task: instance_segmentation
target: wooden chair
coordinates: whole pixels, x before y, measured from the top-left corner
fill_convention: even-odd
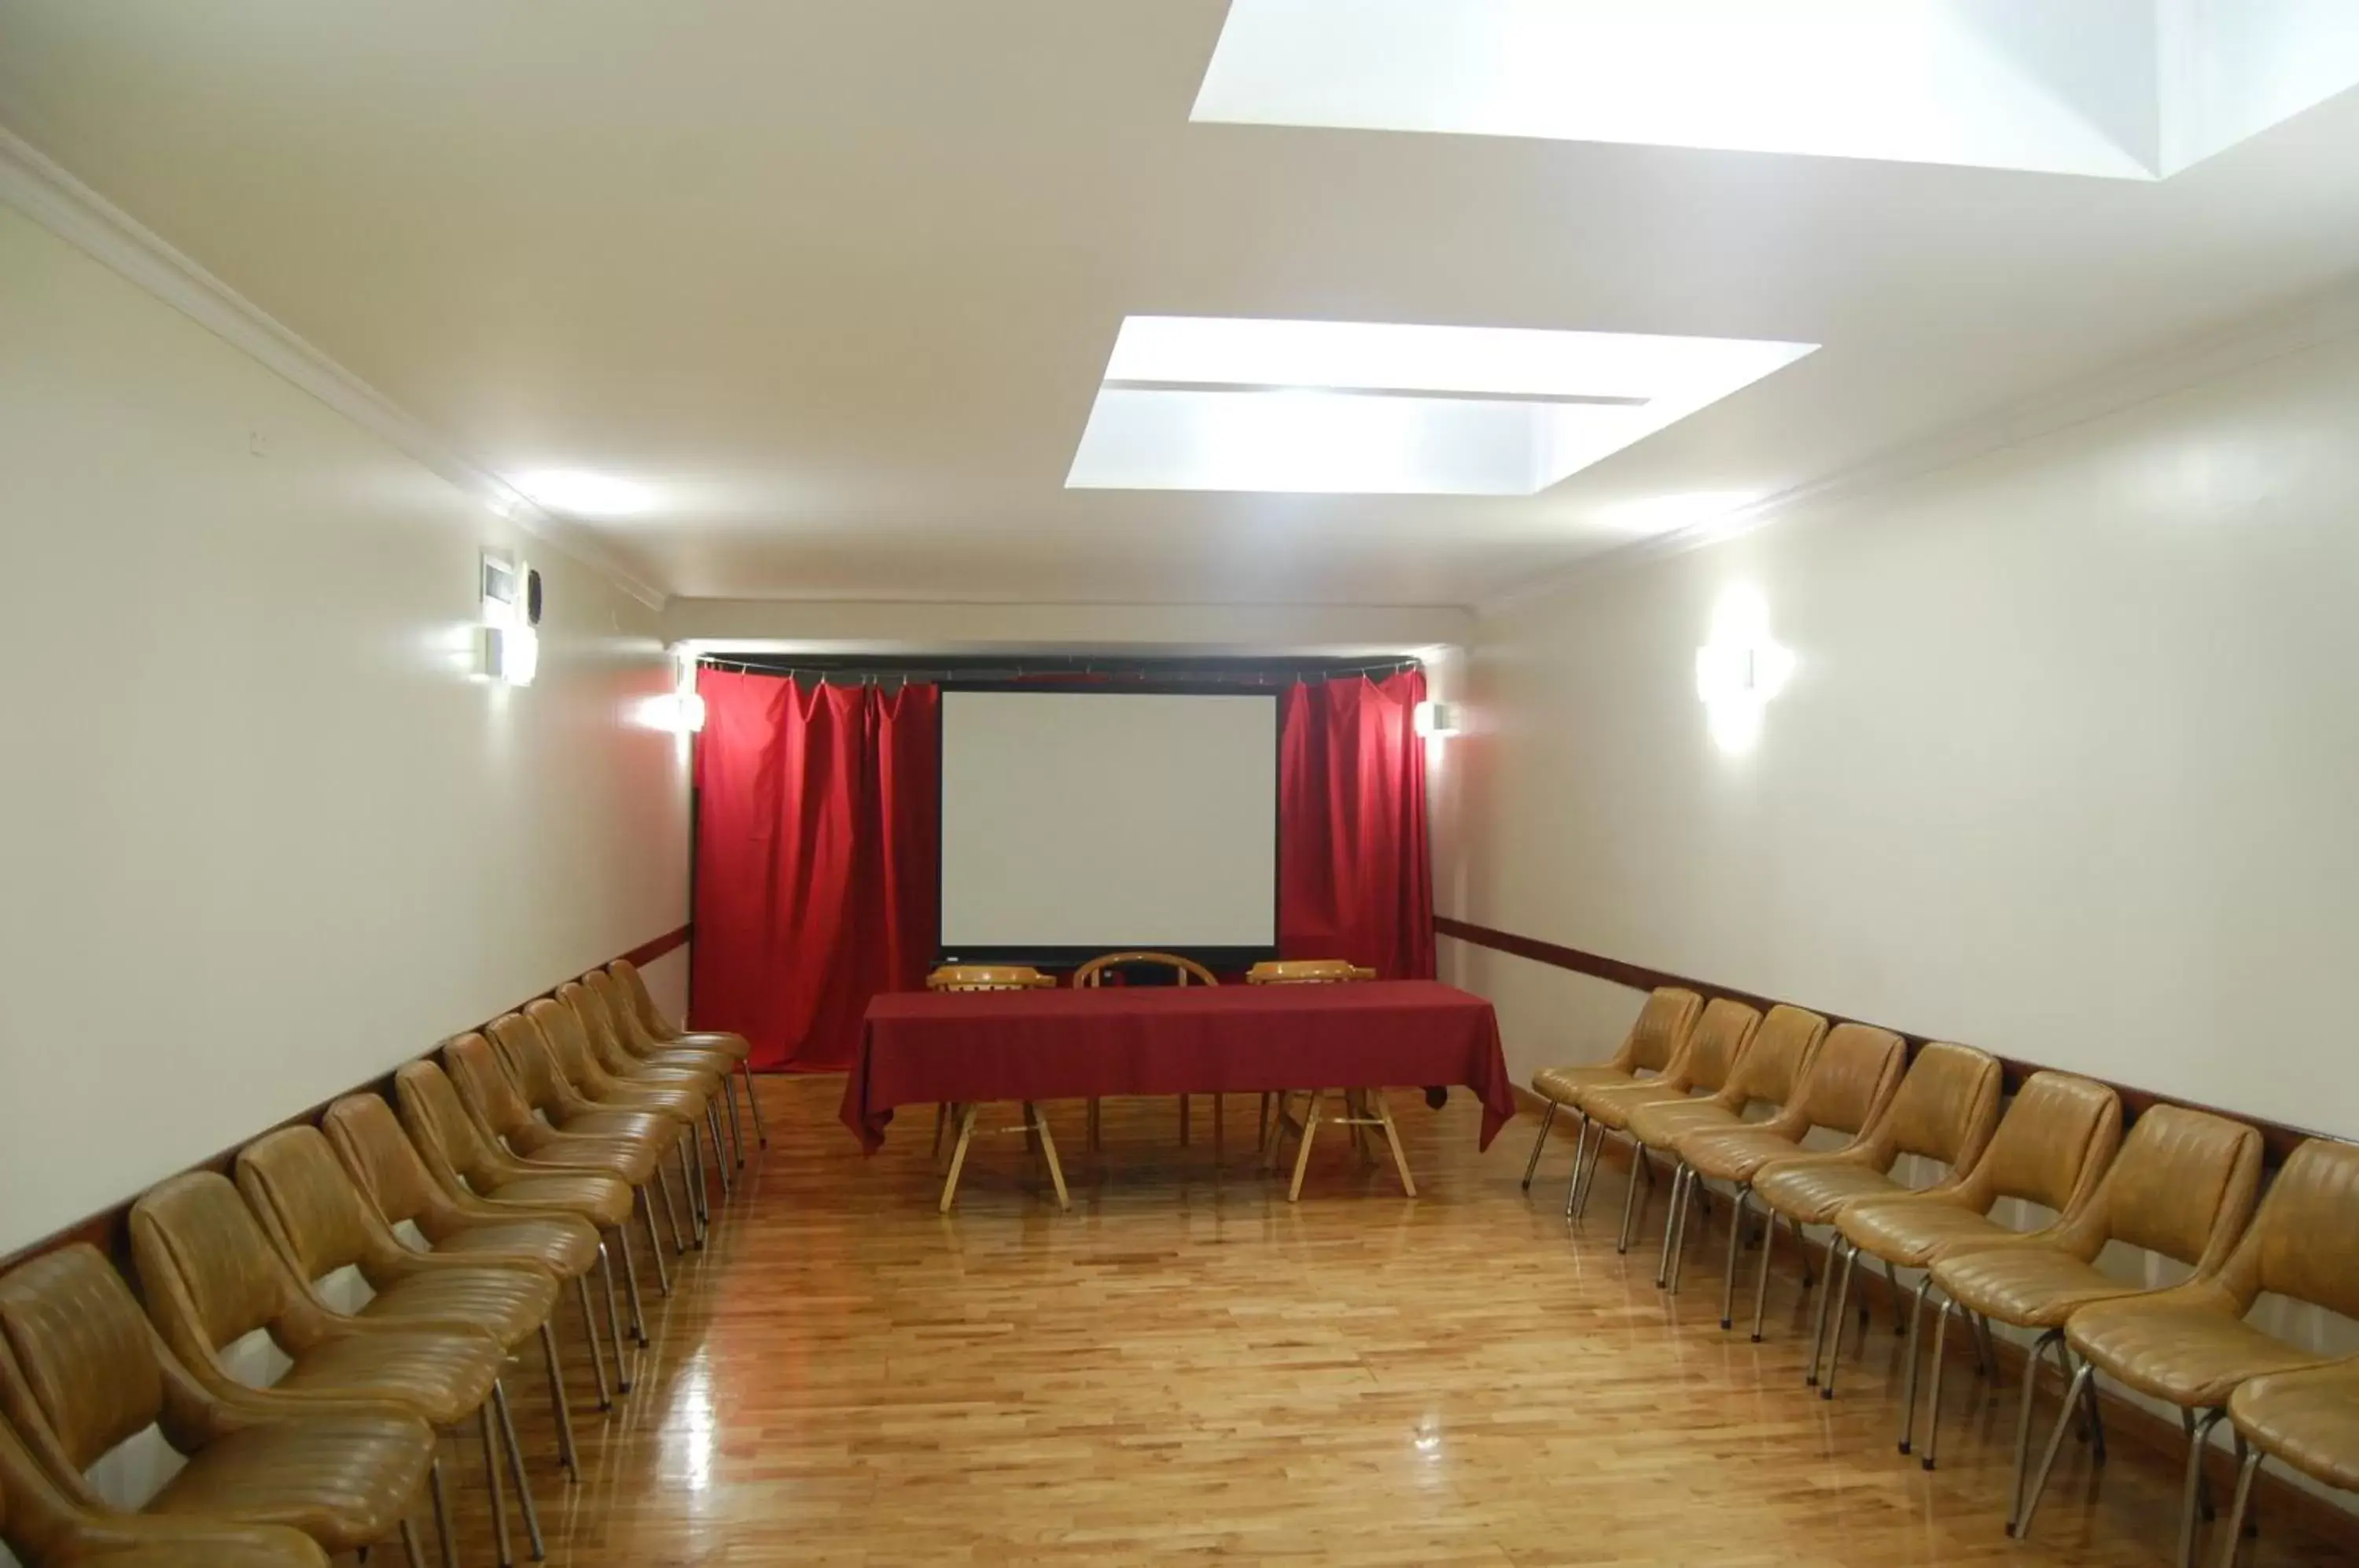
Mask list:
[[[1363,1158],[1369,1157],[1368,1129],[1383,1130],[1406,1196],[1415,1197],[1416,1191],[1383,1088],[1339,1090],[1282,1090],[1277,1095],[1274,1116],[1267,1115],[1268,1096],[1264,1096],[1265,1111],[1262,1138],[1266,1168],[1275,1169],[1288,1130],[1296,1131],[1299,1140],[1288,1201],[1298,1202],[1317,1128],[1322,1124],[1347,1127]],[[1377,977],[1376,970],[1343,960],[1297,960],[1257,963],[1247,973],[1248,985],[1331,985],[1371,981]],[[1322,1114],[1329,1094],[1341,1094],[1345,1110],[1340,1115]],[[1292,1099],[1297,1093],[1308,1095],[1299,1121],[1292,1115]]]
[[[1023,1122],[1013,1127],[976,1129],[977,1105],[938,1106],[934,1147],[938,1154],[943,1131],[950,1116],[957,1116],[958,1131],[939,1207],[946,1214],[952,1205],[968,1149],[974,1132],[1021,1133],[1038,1139],[1060,1209],[1070,1210],[1070,1198],[1049,1124],[1035,1102],[1022,1102]],[[957,964],[940,966],[926,977],[929,990],[953,992],[1014,991],[1055,988],[1056,978],[1028,966],[1011,965]]]
[[[1097,988],[1108,982],[1103,977],[1133,968],[1169,969],[1173,976],[1173,984],[1183,987],[1192,984],[1216,987],[1219,980],[1203,965],[1182,956],[1158,952],[1139,950],[1108,953],[1086,962],[1074,973],[1072,983],[1076,988]],[[1088,1103],[1087,1147],[1093,1151],[1101,1146],[1101,1100],[1093,1096]],[[1185,1147],[1190,1140],[1190,1096],[1183,1093],[1179,1097],[1180,1143]],[[1216,1093],[1212,1095],[1216,1148],[1220,1145],[1224,1128],[1223,1096]]]

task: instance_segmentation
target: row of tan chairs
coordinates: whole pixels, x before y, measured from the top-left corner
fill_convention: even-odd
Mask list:
[[[1921,1464],[1935,1465],[1946,1337],[1953,1316],[1973,1325],[1981,1367],[1995,1370],[1992,1323],[2033,1334],[2018,1409],[2009,1534],[2026,1537],[2066,1432],[2079,1414],[2100,1459],[2104,1435],[2094,1384],[2099,1374],[2180,1410],[2190,1444],[2180,1524],[2179,1561],[2193,1563],[2198,1514],[2212,1514],[2202,1460],[2213,1427],[2231,1421],[2240,1468],[2219,1562],[2233,1563],[2255,1474],[2267,1457],[2332,1486],[2359,1490],[2359,1358],[2338,1362],[2262,1332],[2245,1320],[2264,1293],[2359,1317],[2359,1147],[2315,1138],[2299,1146],[2262,1196],[2263,1138],[2255,1128],[2222,1116],[2165,1104],[2147,1109],[2127,1131],[2117,1092],[2093,1080],[2046,1070],[2031,1074],[2003,1110],[2001,1063],[1972,1047],[1934,1041],[1909,1058],[1899,1036],[1779,1005],[1768,1010],[1670,987],[1654,992],[1613,1061],[1543,1071],[1532,1082],[1548,1106],[1523,1178],[1527,1190],[1557,1114],[1580,1118],[1565,1214],[1579,1219],[1604,1144],[1627,1142],[1634,1162],[1616,1246],[1626,1252],[1658,1159],[1672,1169],[1658,1286],[1677,1291],[1690,1209],[1704,1181],[1734,1192],[1720,1326],[1729,1330],[1749,1210],[1757,1202],[1765,1218],[1751,1336],[1761,1339],[1776,1228],[1833,1227],[1829,1275],[1820,1285],[1806,1380],[1832,1399],[1850,1288],[1861,1255],[1883,1262],[1896,1301],[1909,1301],[1901,1454],[1915,1447],[1920,1339],[1927,1300],[1940,1296]],[[2188,1271],[2169,1289],[2131,1284],[2097,1267],[2112,1243],[2168,1258]],[[2033,1467],[2031,1421],[2042,1368],[2051,1356],[2067,1382],[2063,1406]],[[2016,1231],[1994,1213],[2007,1199],[2053,1214],[2048,1224]],[[1892,1174],[1905,1154],[1941,1169],[1937,1180],[1912,1191]],[[1900,1269],[1925,1271],[1911,1299],[1901,1290]]]
[[[621,1254],[636,1340],[648,1344],[628,1231],[636,1212],[663,1290],[669,1290],[655,1203],[659,1192],[676,1253],[704,1238],[711,1180],[728,1191],[743,1151],[723,1149],[722,1108],[746,1052],[742,1037],[681,1031],[661,1017],[634,968],[618,963],[397,1070],[392,1103],[372,1093],[342,1097],[310,1123],[268,1132],[237,1153],[231,1176],[201,1170],[166,1181],[134,1203],[128,1232],[139,1297],[95,1247],[78,1243],[37,1258],[0,1278],[0,1533],[26,1564],[167,1563],[240,1568],[313,1563],[398,1538],[412,1568],[424,1568],[413,1515],[422,1492],[432,1507],[446,1567],[457,1562],[438,1432],[472,1427],[480,1438],[500,1563],[512,1564],[511,1484],[536,1561],[546,1550],[504,1378],[510,1358],[537,1341],[546,1367],[560,1465],[581,1475],[556,1321],[570,1286],[603,1410],[634,1385],[611,1259]],[[86,1477],[93,1463],[153,1425],[184,1463],[134,1512],[113,1508]],[[614,1391],[588,1279],[599,1275],[614,1353]],[[686,1225],[668,1183],[668,1161],[688,1177]],[[250,1360],[260,1352],[279,1373],[256,1386]]]

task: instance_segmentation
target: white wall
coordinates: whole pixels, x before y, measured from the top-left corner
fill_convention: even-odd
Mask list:
[[[1716,546],[1590,574],[1482,616],[1466,670],[1473,734],[1450,748],[1463,819],[1440,909],[1480,923],[2321,1130],[2359,1136],[2359,1051],[2335,1019],[2359,922],[2359,339],[2348,334]],[[1750,756],[1717,752],[1694,691],[1694,658],[1718,595],[1734,583],[1757,587],[1799,668]],[[1636,996],[1445,942],[1451,970],[1497,996],[1517,1070],[1609,1050]]]
[[[9,734],[0,765],[0,1253],[73,1221],[687,919],[684,745],[632,724],[636,704],[669,686],[656,614],[551,549],[521,539],[440,479],[11,210],[0,209],[0,673]],[[545,573],[549,608],[539,682],[527,690],[495,689],[463,673],[479,548],[516,546]]]

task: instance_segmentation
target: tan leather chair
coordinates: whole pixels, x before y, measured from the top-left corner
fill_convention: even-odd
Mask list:
[[[2347,1492],[2359,1491],[2359,1356],[2314,1369],[2272,1374],[2238,1385],[2227,1404],[2241,1460],[2233,1501],[2221,1530],[2220,1568],[2233,1568],[2256,1472],[2270,1457],[2318,1482]]]
[[[573,1214],[591,1223],[608,1243],[608,1258],[620,1258],[627,1288],[633,1334],[643,1345],[648,1342],[628,1232],[636,1193],[624,1181],[603,1174],[527,1164],[497,1143],[466,1107],[456,1088],[439,1063],[419,1060],[404,1065],[395,1074],[396,1099],[401,1122],[422,1162],[445,1192],[522,1217]],[[618,1386],[627,1391],[631,1381],[617,1329]],[[613,1287],[608,1267],[606,1287],[612,1322]]]
[[[1715,998],[1704,1007],[1677,1053],[1658,1075],[1625,1083],[1593,1086],[1582,1091],[1578,1110],[1582,1116],[1573,1173],[1568,1186],[1566,1217],[1575,1221],[1582,1216],[1603,1150],[1611,1140],[1629,1138],[1629,1117],[1642,1105],[1712,1097],[1724,1089],[1757,1035],[1763,1016],[1750,1006],[1729,998]]]
[[[486,1136],[526,1166],[556,1173],[603,1174],[626,1183],[637,1202],[662,1295],[670,1293],[668,1269],[656,1219],[655,1193],[660,1191],[676,1250],[685,1252],[688,1243],[662,1163],[664,1150],[643,1121],[614,1122],[581,1115],[571,1130],[560,1129],[534,1113],[543,1105],[558,1104],[555,1069],[543,1050],[525,1055],[529,1082],[517,1083],[484,1035],[468,1033],[444,1043],[441,1061],[467,1111]]]
[[[363,1550],[398,1534],[414,1562],[419,1547],[408,1512],[426,1489],[435,1464],[435,1435],[423,1421],[397,1405],[380,1402],[311,1412],[253,1389],[218,1395],[202,1386],[166,1348],[123,1280],[92,1247],[79,1244],[33,1259],[0,1279],[0,1408],[49,1484],[63,1496],[64,1511],[92,1519],[119,1514],[85,1481],[84,1471],[117,1446],[154,1424],[186,1462],[138,1511],[145,1516],[204,1518],[297,1530],[330,1552]]]
[[[611,1410],[606,1367],[587,1281],[593,1268],[603,1271],[609,1315],[619,1358],[622,1339],[612,1279],[600,1234],[587,1220],[574,1214],[517,1215],[484,1200],[450,1192],[436,1181],[385,1099],[364,1093],[331,1104],[320,1124],[341,1163],[382,1221],[397,1232],[407,1225],[435,1254],[462,1258],[530,1265],[573,1287],[594,1372],[600,1410]]]
[[[767,1146],[766,1128],[750,1068],[750,1042],[741,1033],[723,1030],[690,1030],[673,1023],[660,1012],[636,965],[626,959],[616,959],[605,968],[616,990],[608,1005],[625,1016],[625,1029],[641,1048],[635,1053],[651,1058],[669,1050],[698,1049],[723,1053],[734,1061],[759,1145]],[[738,1113],[733,1097],[727,1105],[734,1131]]]
[[[712,1165],[725,1194],[731,1190],[730,1158],[722,1141],[719,1111],[704,1081],[686,1076],[621,1078],[604,1070],[591,1048],[575,1008],[544,997],[526,1006],[525,1022],[537,1030],[564,1083],[586,1104],[597,1109],[661,1116],[679,1124],[682,1130],[674,1142],[700,1242],[711,1224],[703,1137],[712,1137]]]
[[[1939,1163],[1947,1176],[1962,1172],[1978,1160],[1997,1123],[2004,1072],[1995,1057],[1966,1046],[1933,1041],[1919,1051],[1887,1107],[1853,1143],[1838,1150],[1801,1155],[1767,1166],[1754,1179],[1754,1194],[1769,1216],[1756,1288],[1752,1339],[1761,1340],[1777,1218],[1784,1217],[1801,1241],[1806,1225],[1832,1225],[1839,1213],[1853,1202],[1903,1195],[1910,1191],[1889,1174],[1902,1154]],[[1818,1381],[1817,1356],[1823,1340],[1829,1290],[1821,1289],[1808,1382]],[[1915,1365],[1926,1285],[1920,1285],[1909,1313],[1908,1356]],[[1908,1453],[1914,1413],[1905,1416],[1899,1450]]]
[[[243,1387],[223,1356],[223,1348],[261,1329],[292,1364],[268,1390],[276,1397],[347,1405],[355,1399],[397,1402],[437,1427],[459,1427],[473,1418],[480,1429],[503,1568],[514,1562],[499,1457],[504,1432],[515,1477],[524,1480],[522,1454],[514,1443],[503,1385],[504,1350],[486,1334],[430,1331],[368,1322],[320,1308],[275,1249],[228,1178],[197,1171],[166,1181],[136,1201],[128,1216],[134,1257],[149,1315],[176,1357],[213,1395],[234,1399]],[[438,1488],[435,1501],[446,1547],[451,1541],[446,1508]],[[523,1498],[538,1552],[537,1522],[527,1492]]]
[[[405,1245],[375,1211],[337,1159],[323,1132],[308,1125],[270,1133],[242,1149],[234,1163],[234,1182],[306,1293],[323,1310],[338,1310],[323,1292],[322,1282],[345,1269],[355,1269],[373,1292],[353,1315],[363,1322],[485,1333],[512,1356],[536,1335],[541,1344],[564,1471],[579,1481],[579,1461],[553,1322],[558,1289],[554,1274],[530,1263],[509,1264],[417,1251]]]
[[[1665,1247],[1670,1262],[1669,1290],[1677,1293],[1683,1258],[1686,1213],[1690,1196],[1702,1180],[1725,1181],[1734,1189],[1720,1320],[1723,1330],[1732,1327],[1736,1275],[1755,1177],[1774,1161],[1804,1154],[1806,1139],[1818,1131],[1848,1136],[1855,1143],[1890,1103],[1900,1082],[1907,1058],[1906,1041],[1893,1032],[1854,1022],[1836,1025],[1823,1040],[1793,1098],[1767,1122],[1734,1128],[1702,1129],[1682,1135],[1674,1145],[1678,1161]]]
[[[1180,955],[1146,950],[1131,950],[1103,954],[1086,961],[1072,973],[1071,985],[1076,989],[1096,989],[1108,983],[1106,977],[1134,968],[1169,970],[1174,986],[1218,986],[1218,978],[1202,964]],[[1093,1097],[1087,1102],[1086,1147],[1093,1150],[1102,1147],[1100,1098]],[[1179,1141],[1184,1146],[1190,1142],[1190,1095],[1179,1094]],[[1224,1132],[1223,1096],[1212,1094],[1216,1145]]]
[[[2017,1426],[2015,1482],[2007,1523],[2009,1534],[2026,1536],[2073,1408],[2066,1404],[2035,1478],[2027,1483],[2031,1409],[2043,1358],[2055,1350],[2061,1367],[2064,1325],[2082,1307],[2140,1294],[2142,1289],[2098,1270],[2093,1260],[2113,1241],[2190,1265],[2194,1281],[2217,1274],[2253,1214],[2261,1174],[2262,1141],[2255,1128],[2220,1116],[2161,1104],[2139,1116],[2091,1198],[2049,1227],[1942,1258],[1930,1268],[1931,1280],[1946,1298],[1940,1321],[1943,1331],[1953,1310],[2038,1333],[2026,1367]],[[1930,1470],[1937,1462],[1944,1333],[1937,1332],[1923,1465]],[[2089,1410],[2092,1431],[2102,1453],[2102,1422],[2092,1399]]]
[[[5,1421],[0,1421],[0,1540],[26,1568],[327,1568],[328,1557],[307,1535],[285,1527],[240,1525],[212,1518],[121,1513],[81,1506],[49,1476]],[[410,1568],[423,1568],[415,1554]]]
[[[1824,1361],[1824,1375],[1817,1379],[1822,1398],[1832,1398],[1850,1274],[1861,1251],[1884,1262],[1897,1281],[1897,1269],[1928,1269],[1941,1257],[2020,1235],[1989,1217],[2001,1200],[2021,1200],[2064,1214],[2087,1199],[2112,1160],[2120,1141],[2122,1116],[2119,1096],[2106,1084],[2068,1073],[2043,1070],[2027,1078],[1973,1165],[1922,1191],[1884,1198],[1863,1198],[1844,1205],[1835,1216],[1838,1236],[1829,1263],[1834,1306],[1810,1363],[1813,1375]],[[1914,1410],[1919,1368],[1912,1356],[1907,1380],[1906,1410]],[[1987,1360],[1987,1326],[1976,1322]]]
[[[1664,1071],[1674,1061],[1703,1007],[1702,998],[1691,990],[1662,986],[1650,994],[1613,1057],[1603,1062],[1552,1066],[1538,1072],[1532,1079],[1532,1090],[1548,1103],[1523,1178],[1523,1188],[1528,1191],[1557,1113],[1562,1107],[1581,1113],[1583,1092],[1591,1088],[1626,1084]],[[1575,1154],[1576,1180],[1588,1129],[1585,1117],[1577,1132]]]
[[[2359,1146],[2310,1139],[2296,1148],[2264,1197],[2253,1222],[2217,1272],[2170,1290],[2082,1307],[2066,1323],[2066,1344],[2081,1360],[2067,1407],[2100,1372],[2148,1397],[2180,1408],[2190,1443],[2181,1515],[2184,1539],[2193,1533],[2188,1512],[2201,1482],[2202,1455],[2211,1430],[2226,1414],[2234,1390],[2250,1380],[2325,1365],[2328,1358],[2267,1334],[2244,1321],[2256,1301],[2266,1292],[2359,1318]]]
[[[1748,1114],[1764,1107],[1775,1115],[1793,1103],[1825,1039],[1828,1020],[1808,1010],[1780,1005],[1764,1018],[1752,1044],[1734,1068],[1721,1092],[1707,1099],[1666,1100],[1638,1105],[1627,1117],[1634,1152],[1631,1191],[1627,1192],[1617,1251],[1627,1252],[1640,1211],[1634,1205],[1641,1178],[1652,1187],[1651,1157],[1658,1153],[1676,1161],[1679,1141],[1691,1132],[1746,1126]],[[1668,1248],[1658,1266],[1657,1285],[1668,1288],[1674,1253]],[[1683,1220],[1678,1198],[1691,1189],[1684,1186],[1673,1193],[1669,1223]],[[1679,1239],[1667,1228],[1667,1243]]]

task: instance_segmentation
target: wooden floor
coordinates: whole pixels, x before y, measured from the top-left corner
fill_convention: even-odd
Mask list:
[[[1698,1242],[1676,1303],[1653,1288],[1654,1239],[1619,1258],[1608,1234],[1624,1186],[1607,1171],[1588,1228],[1570,1235],[1556,1214],[1570,1144],[1557,1144],[1531,1198],[1516,1187],[1531,1124],[1516,1121],[1486,1156],[1475,1151],[1476,1114],[1462,1091],[1441,1113],[1394,1097],[1422,1196],[1404,1201],[1386,1171],[1322,1145],[1299,1206],[1252,1167],[1252,1099],[1231,1101],[1226,1158],[1216,1157],[1200,1101],[1195,1147],[1180,1149],[1172,1101],[1108,1104],[1105,1155],[1081,1154],[1081,1107],[1056,1108],[1076,1207],[1058,1214],[1016,1138],[982,1143],[952,1217],[936,1215],[926,1116],[902,1117],[882,1154],[866,1160],[835,1116],[840,1079],[765,1081],[772,1144],[658,1311],[637,1389],[604,1420],[580,1403],[583,1483],[558,1479],[549,1410],[524,1367],[511,1376],[554,1563],[578,1565],[1248,1562],[1429,1564],[2162,1564],[2171,1558],[2177,1474],[2167,1457],[2118,1440],[2100,1478],[2074,1444],[2027,1547],[2002,1534],[2013,1404],[1957,1378],[1940,1472],[1896,1454],[1895,1341],[1881,1320],[1833,1403],[1801,1387],[1797,1277],[1777,1281],[1765,1344],[1717,1330],[1720,1247]],[[2260,1568],[2339,1560],[2327,1547],[2271,1520],[2243,1560]],[[479,1465],[456,1470],[466,1560],[492,1561]]]

